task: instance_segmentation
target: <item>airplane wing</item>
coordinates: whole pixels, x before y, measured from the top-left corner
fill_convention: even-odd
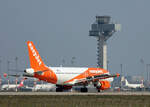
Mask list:
[[[95,76],[91,76],[78,80],[77,79],[75,84],[78,85],[89,84],[90,82],[94,82],[104,79],[115,77],[119,77],[121,75],[117,73],[117,74],[112,75],[108,74],[97,75]]]

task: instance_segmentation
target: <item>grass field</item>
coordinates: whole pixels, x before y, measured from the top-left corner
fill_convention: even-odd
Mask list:
[[[92,95],[83,96],[81,95],[69,95],[71,96],[63,95],[56,95],[58,96],[52,95],[28,95],[22,96],[24,95],[12,95],[14,96],[1,95],[0,98],[0,107],[150,107],[150,96],[145,96],[147,95],[142,96],[138,95],[127,95],[129,96],[123,95],[96,95],[98,96]]]

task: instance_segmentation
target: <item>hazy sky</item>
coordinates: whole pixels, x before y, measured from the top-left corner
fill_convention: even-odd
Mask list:
[[[47,65],[54,66],[58,66],[62,63],[62,59],[65,59],[65,66],[71,66],[70,63],[72,57],[75,56],[76,58],[74,66],[83,66],[96,67],[96,46],[97,42],[95,38],[88,36],[91,25],[95,20],[95,15],[109,15],[112,17],[112,21],[121,24],[122,28],[121,32],[116,32],[108,41],[108,52],[109,68],[111,73],[120,72],[120,64],[123,63],[123,71],[127,74],[131,75],[132,74],[140,75],[142,71],[146,75],[144,68],[144,66],[139,60],[143,59],[144,64],[150,63],[150,37],[149,33],[150,29],[150,11],[150,0],[0,0],[0,54],[2,61],[2,68],[3,72],[6,72],[7,68],[6,64],[7,60],[11,60],[11,67],[15,67],[15,57],[18,56],[19,60],[19,69],[24,69],[27,63],[29,68],[28,54],[26,44],[26,40],[32,40],[35,44],[38,49],[40,54]]]

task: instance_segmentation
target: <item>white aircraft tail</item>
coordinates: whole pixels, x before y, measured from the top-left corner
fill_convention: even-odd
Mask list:
[[[126,78],[125,80],[125,85],[127,86],[129,84]]]

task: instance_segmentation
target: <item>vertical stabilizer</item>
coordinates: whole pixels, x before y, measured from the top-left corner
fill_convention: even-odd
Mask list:
[[[36,71],[41,71],[46,69],[46,67],[39,54],[34,45],[32,41],[27,41],[28,50],[29,54],[30,63],[30,67],[34,69]]]
[[[125,85],[128,85],[128,82],[126,78],[125,81]]]

